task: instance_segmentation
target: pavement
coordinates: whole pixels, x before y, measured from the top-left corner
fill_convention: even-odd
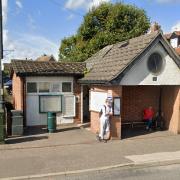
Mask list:
[[[67,174],[75,174],[85,172],[100,171],[102,170],[120,167],[159,163],[180,163],[180,135],[174,135],[167,131],[154,132],[121,140],[113,140],[106,143],[100,143],[95,140],[95,135],[86,129],[81,128],[74,126],[70,127],[65,127],[58,129],[57,133],[49,134],[44,131],[38,134],[34,133],[23,137],[13,138],[7,140],[7,144],[0,145],[0,178],[5,179],[21,179],[49,177],[56,175]]]

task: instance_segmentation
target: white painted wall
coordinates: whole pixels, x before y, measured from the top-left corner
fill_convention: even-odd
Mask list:
[[[70,82],[68,81],[73,82],[73,77],[68,77],[64,76],[63,78],[63,76],[59,77],[57,76],[49,77],[43,76],[41,77],[37,76],[39,77],[33,76],[35,77],[26,77],[26,82],[60,82],[65,81]]]
[[[161,44],[160,43],[156,45],[147,53],[147,54],[130,69],[122,79],[120,83],[120,85],[180,85],[180,70],[176,64],[172,59],[167,53]],[[149,57],[153,52],[159,52],[162,56],[164,58],[164,62],[165,62],[163,70],[160,74],[156,76],[152,74],[149,71],[147,66],[147,62]],[[157,81],[153,81],[153,77],[157,77]]]
[[[178,46],[178,38],[174,38],[170,40],[170,42],[173,48],[177,48]]]
[[[27,92],[26,97],[27,100],[26,105],[26,114],[27,124],[28,126],[43,125],[47,125],[47,114],[41,113],[39,113],[39,95],[43,93],[29,94]],[[29,82],[72,82],[72,87],[73,85],[73,77],[55,77],[57,76],[51,77],[38,77],[34,76],[36,77],[26,77],[26,83]],[[56,118],[57,124],[71,123],[75,122],[74,121],[73,117],[62,117],[64,116],[60,113],[57,113]],[[62,93],[65,94],[74,94],[72,93]],[[61,92],[60,94],[62,94]],[[72,88],[73,90],[73,87]]]

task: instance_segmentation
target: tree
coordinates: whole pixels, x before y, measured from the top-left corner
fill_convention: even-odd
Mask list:
[[[110,3],[105,3],[100,5],[100,6],[96,8],[92,8],[84,17],[84,21],[80,26],[76,34],[70,37],[63,39],[59,50],[59,59],[63,61],[83,61],[107,45],[112,44],[138,36],[146,33],[150,26],[150,21],[146,14],[144,10],[132,5],[128,5],[123,3],[118,3],[114,4]]]

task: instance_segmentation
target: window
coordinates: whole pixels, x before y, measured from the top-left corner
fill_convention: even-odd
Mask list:
[[[73,95],[67,95],[62,98],[64,99],[63,102],[64,102],[63,105],[63,116],[66,117],[75,117],[76,107],[75,100],[75,96]]]
[[[39,85],[39,93],[51,92],[50,91],[50,83],[48,82],[40,82]]]
[[[62,92],[72,92],[71,82],[63,82],[62,85]]]
[[[33,82],[28,82],[27,85],[27,93],[37,93],[37,83]]]
[[[178,46],[178,38],[173,38],[175,39],[171,39],[170,42],[173,48],[177,48]]]
[[[54,82],[52,83],[51,92],[60,92],[60,83],[56,82]]]
[[[156,53],[151,54],[148,60],[147,64],[149,71],[153,74],[158,74],[162,71],[163,65],[163,59],[161,55],[159,53],[155,52]]]

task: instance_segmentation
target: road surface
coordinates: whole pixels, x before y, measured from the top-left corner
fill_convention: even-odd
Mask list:
[[[85,173],[68,175],[58,176],[53,176],[45,178],[46,177],[36,179],[38,180],[42,180],[40,179],[47,180],[51,179],[54,180],[122,180],[120,179],[125,180],[179,180],[180,178],[180,164],[175,164],[171,165],[147,167],[131,167],[112,169],[104,171],[91,172]]]

